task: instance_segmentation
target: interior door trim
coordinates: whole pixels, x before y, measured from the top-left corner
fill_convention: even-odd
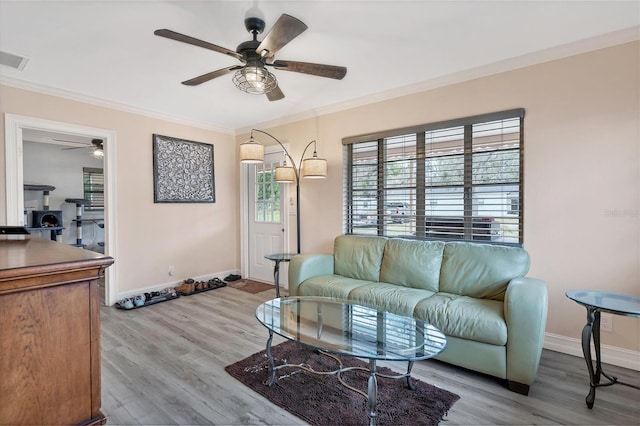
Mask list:
[[[240,244],[241,250],[241,275],[245,278],[249,269],[249,196],[249,171],[250,169],[248,164],[241,164],[240,171],[240,206],[241,240]],[[284,211],[283,224],[285,231],[283,236],[284,240],[284,251],[289,253],[290,227],[290,217],[288,207],[289,193],[289,185],[285,184],[281,184],[281,197],[284,201]],[[272,145],[270,146],[265,146],[265,154],[280,153],[284,156],[284,152],[279,145]],[[289,144],[284,142],[285,149],[289,150]]]

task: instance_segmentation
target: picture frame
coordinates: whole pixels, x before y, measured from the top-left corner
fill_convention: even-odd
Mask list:
[[[154,189],[154,203],[215,203],[214,152],[214,145],[161,135],[153,133],[153,167]]]

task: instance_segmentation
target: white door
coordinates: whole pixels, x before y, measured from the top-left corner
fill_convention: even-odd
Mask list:
[[[279,165],[280,154],[265,154],[265,161],[261,164],[251,164],[248,168],[249,174],[248,178],[249,242],[248,246],[249,262],[248,278],[273,283],[274,262],[264,258],[266,254],[281,253],[285,251],[285,215],[281,184],[275,182],[275,167]]]

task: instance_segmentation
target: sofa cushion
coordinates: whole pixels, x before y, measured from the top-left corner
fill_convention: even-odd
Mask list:
[[[298,296],[312,296],[331,297],[333,298],[347,300],[350,293],[353,289],[371,284],[371,281],[364,281],[351,278],[347,278],[337,275],[323,275],[310,278],[306,280],[298,286]]]
[[[507,342],[507,327],[504,317],[503,302],[485,299],[479,299],[447,293],[437,293],[432,296],[419,302],[414,309],[413,316],[437,327],[446,335],[496,345],[504,346]]]
[[[507,285],[511,279],[524,276],[529,268],[529,257],[526,251],[520,248],[461,242],[448,242],[445,246],[440,278],[440,291],[460,295],[486,299],[503,300]]]
[[[415,307],[420,301],[433,295],[434,293],[427,290],[409,288],[387,283],[372,283],[352,290],[349,295],[349,300],[353,301],[360,304],[377,308],[377,309],[411,317]]]
[[[398,239],[394,238],[387,241],[384,250],[380,275],[380,281],[409,287],[429,290],[436,293],[439,289],[439,281],[443,252],[445,243],[438,241],[422,241]]]
[[[370,281],[378,281],[382,260],[384,248],[387,239],[383,237],[369,237],[345,235],[336,238],[334,244],[334,273],[345,277]]]

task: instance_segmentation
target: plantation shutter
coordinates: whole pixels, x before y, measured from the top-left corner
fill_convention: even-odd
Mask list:
[[[344,139],[344,231],[349,234],[364,234],[423,239],[475,241],[491,243],[522,245],[522,146],[524,109],[512,110]]]

